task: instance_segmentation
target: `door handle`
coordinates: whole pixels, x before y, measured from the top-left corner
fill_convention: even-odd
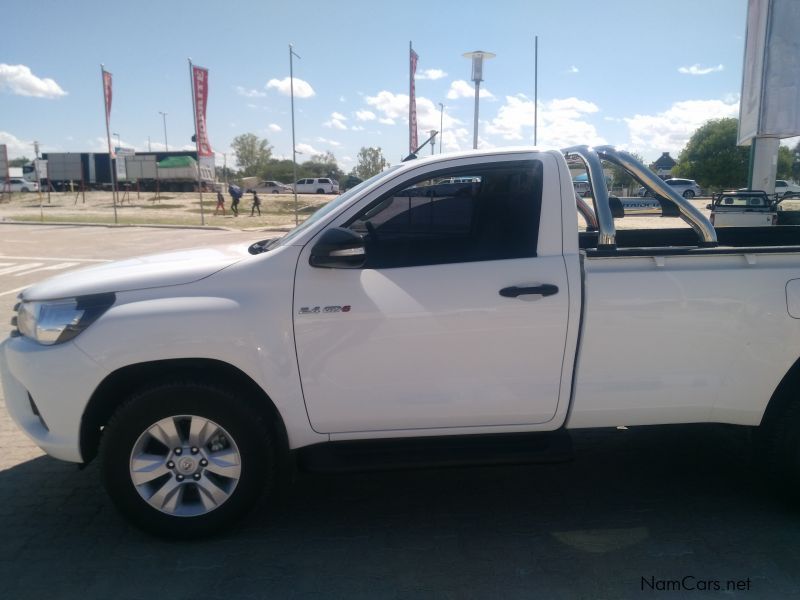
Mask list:
[[[513,298],[523,295],[534,295],[549,296],[558,293],[558,288],[556,285],[548,284],[541,284],[543,285],[528,287],[523,287],[513,286],[504,288],[499,291],[499,294],[504,297]]]

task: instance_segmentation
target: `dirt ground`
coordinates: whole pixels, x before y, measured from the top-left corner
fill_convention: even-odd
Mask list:
[[[239,216],[235,217],[231,211],[231,197],[225,193],[225,211],[215,215],[216,195],[212,193],[202,193],[203,214],[201,218],[200,194],[196,193],[162,193],[159,197],[151,192],[132,192],[120,193],[117,209],[117,223],[125,225],[141,225],[145,224],[168,225],[201,226],[203,219],[205,225],[239,229],[264,228],[288,230],[295,225],[295,203],[293,194],[264,194],[259,196],[261,200],[261,215],[250,216],[252,205],[252,197],[249,193],[243,197],[239,205]],[[92,191],[83,193],[54,192],[49,194],[21,193],[0,196],[0,220],[9,221],[96,223],[115,223],[113,193]],[[298,195],[297,208],[298,218],[300,222],[335,196],[302,194]]]

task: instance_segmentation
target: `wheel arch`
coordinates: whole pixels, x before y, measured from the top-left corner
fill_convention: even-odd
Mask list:
[[[134,364],[123,367],[109,374],[100,384],[92,395],[83,414],[80,429],[80,450],[84,463],[88,464],[97,456],[103,429],[116,410],[132,392],[145,386],[154,385],[165,380],[188,379],[207,382],[217,385],[224,384],[231,387],[249,401],[254,410],[264,417],[271,429],[278,446],[279,460],[288,457],[288,437],[283,419],[269,396],[253,379],[236,367],[228,363],[212,359],[191,358],[161,360]]]
[[[800,358],[798,358],[781,380],[772,395],[768,403],[760,424],[762,427],[772,424],[783,412],[790,404],[798,400],[797,393],[800,388]]]

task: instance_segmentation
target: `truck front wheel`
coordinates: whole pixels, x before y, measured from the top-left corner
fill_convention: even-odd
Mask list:
[[[268,427],[246,402],[224,389],[203,383],[175,382],[152,386],[133,396],[118,409],[104,430],[101,448],[102,476],[109,496],[123,515],[143,530],[162,537],[189,538],[201,537],[223,530],[240,518],[255,504],[268,482],[274,481],[274,456]]]

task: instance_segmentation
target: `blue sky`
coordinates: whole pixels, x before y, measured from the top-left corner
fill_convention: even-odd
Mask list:
[[[235,135],[251,132],[268,139],[276,156],[291,156],[290,101],[284,90],[289,73],[288,44],[302,57],[295,65],[297,147],[304,155],[331,150],[345,169],[351,168],[360,146],[380,146],[389,161],[395,164],[408,150],[408,45],[411,40],[419,56],[417,90],[420,133],[439,126],[439,102],[444,103],[444,151],[471,148],[473,104],[470,64],[461,53],[479,49],[498,54],[485,65],[480,117],[480,147],[533,144],[533,35],[539,35],[539,144],[610,143],[634,150],[653,160],[664,150],[676,155],[694,130],[707,119],[738,115],[746,10],[746,0],[634,0],[379,2],[182,1],[97,2],[41,0],[35,3],[5,3],[3,20],[20,26],[4,27],[0,50],[0,143],[7,143],[10,156],[32,155],[32,140],[39,140],[43,151],[104,151],[105,143],[100,63],[115,75],[111,127],[126,145],[146,151],[148,135],[155,150],[163,148],[164,136],[160,111],[166,111],[169,147],[189,146],[193,130],[187,56],[209,69],[208,133],[220,165]]]

